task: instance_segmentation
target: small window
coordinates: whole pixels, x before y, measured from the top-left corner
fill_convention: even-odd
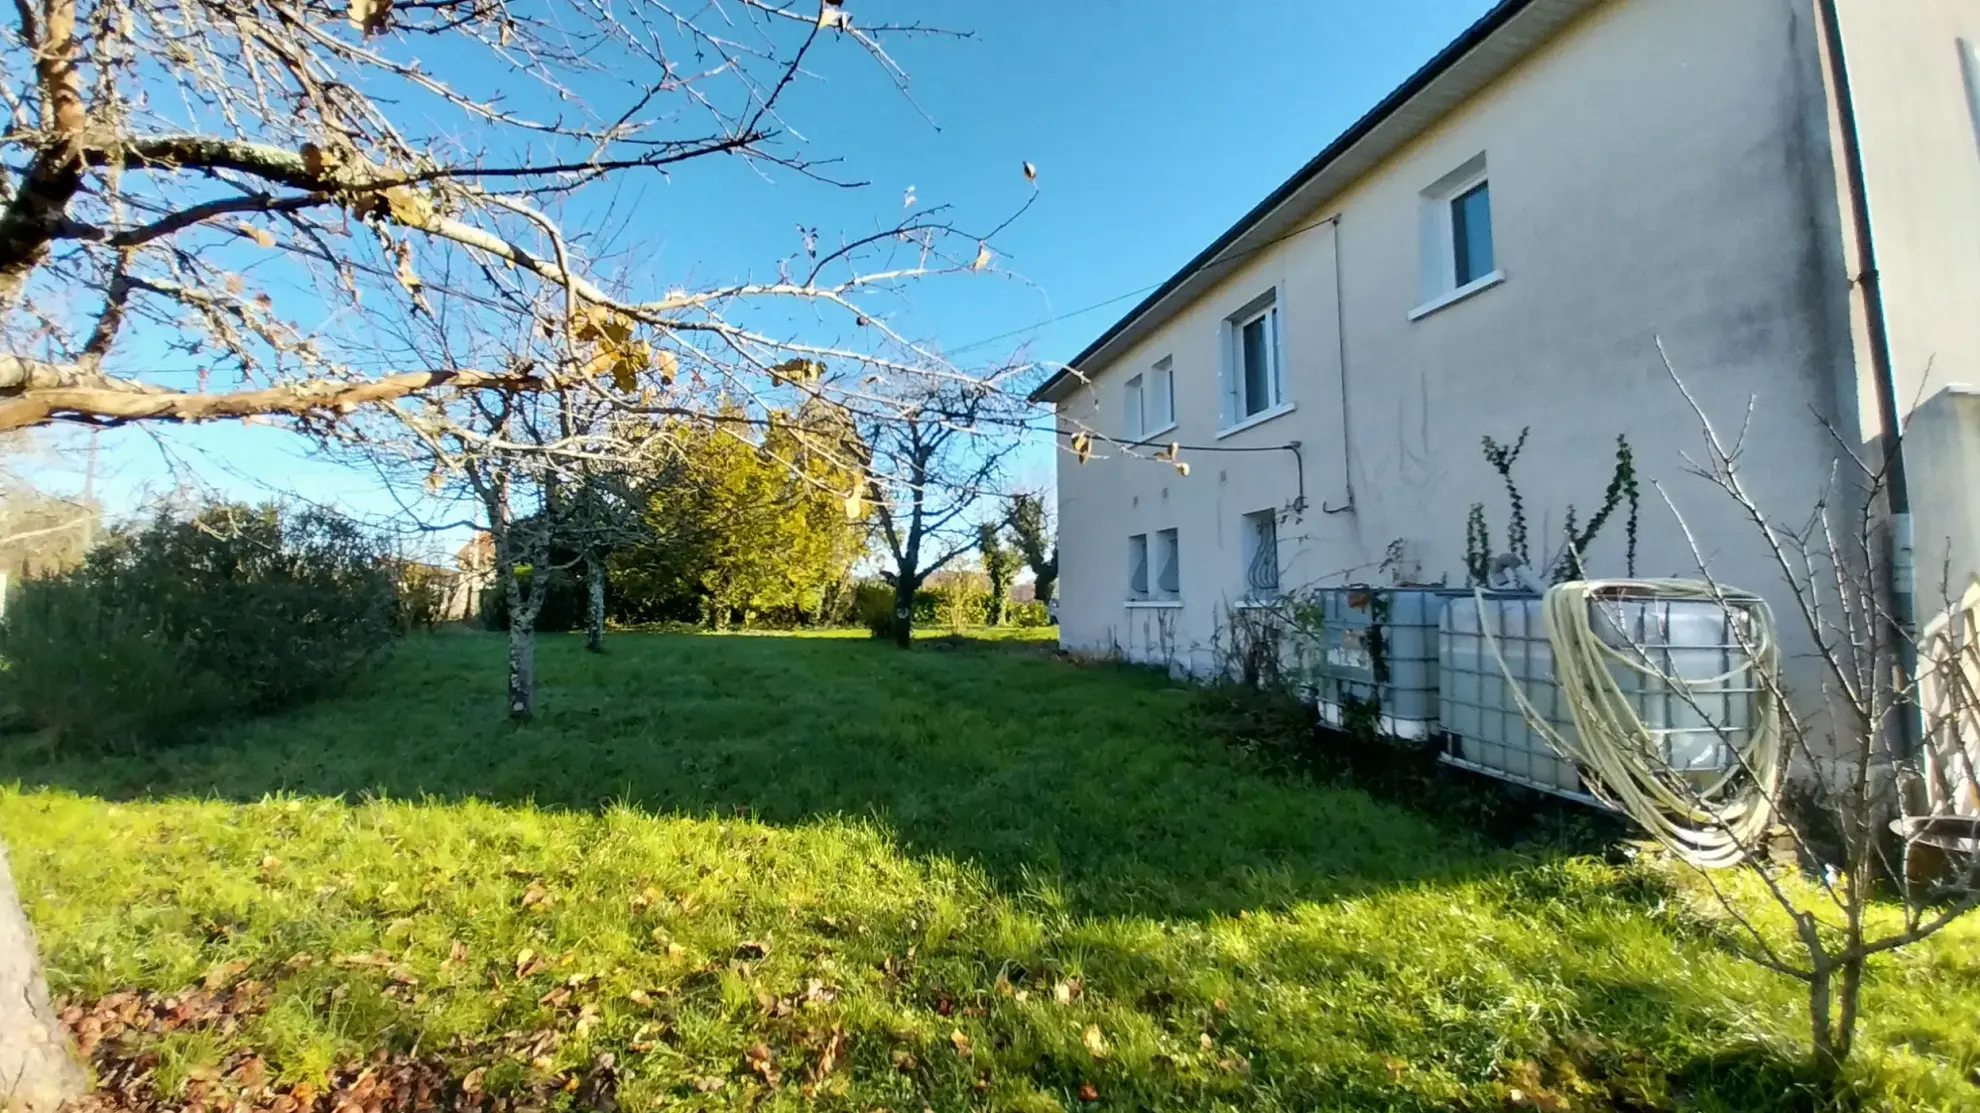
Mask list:
[[[1144,434],[1144,381],[1142,376],[1138,375],[1129,379],[1124,389],[1123,402],[1123,439],[1132,442],[1140,440]]]
[[[1456,285],[1462,287],[1487,276],[1494,270],[1489,183],[1481,182],[1451,201],[1451,214]]]
[[[1422,266],[1421,303],[1409,316],[1414,320],[1498,284],[1504,277],[1498,266],[1493,220],[1491,184],[1487,177],[1485,156],[1481,154],[1454,170],[1422,194],[1421,262]]]
[[[1243,554],[1245,562],[1245,581],[1244,598],[1254,600],[1276,599],[1279,591],[1279,559],[1276,527],[1277,511],[1267,510],[1245,515],[1243,519]]]
[[[1225,362],[1223,424],[1228,428],[1281,405],[1285,400],[1281,362],[1278,308],[1272,294],[1226,321],[1227,351]]]
[[[1175,599],[1180,595],[1179,534],[1176,528],[1159,531],[1156,535],[1156,565],[1157,569],[1156,590],[1160,598]]]
[[[1149,592],[1148,555],[1148,539],[1146,534],[1137,534],[1129,537],[1129,587],[1128,594],[1131,599],[1147,599]]]
[[[1147,376],[1144,406],[1144,435],[1153,435],[1173,427],[1175,423],[1173,361],[1166,357],[1156,363]]]

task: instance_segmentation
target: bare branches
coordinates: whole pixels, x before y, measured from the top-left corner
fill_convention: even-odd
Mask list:
[[[1790,529],[1761,506],[1742,477],[1741,438],[1728,442],[1665,356],[1666,370],[1700,424],[1707,455],[1693,470],[1725,496],[1759,535],[1807,637],[1803,659],[1815,668],[1818,693],[1791,693],[1778,676],[1760,694],[1781,709],[1782,741],[1796,774],[1809,792],[1783,815],[1799,857],[1816,873],[1812,884],[1789,877],[1756,838],[1743,841],[1747,870],[1760,879],[1773,905],[1792,923],[1802,953],[1790,961],[1742,908],[1711,881],[1721,905],[1747,932],[1747,958],[1808,986],[1811,1037],[1819,1066],[1833,1071],[1850,1052],[1868,961],[1922,941],[1980,906],[1980,800],[1971,788],[1980,737],[1980,588],[1955,604],[1921,636],[1896,622],[1880,556],[1888,521],[1882,509],[1883,471],[1860,460],[1832,427],[1839,465],[1805,525]],[[1906,752],[1898,718],[1923,707],[1926,745],[1923,755]],[[1706,581],[1719,591],[1705,554],[1677,506],[1666,496]],[[1896,927],[1875,906],[1888,897],[1903,911]]]

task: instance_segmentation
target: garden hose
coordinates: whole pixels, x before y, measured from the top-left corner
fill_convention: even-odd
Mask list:
[[[1494,632],[1486,626],[1486,597],[1475,590],[1481,629],[1526,721],[1561,756],[1592,773],[1588,788],[1597,798],[1628,816],[1684,861],[1703,870],[1735,866],[1763,842],[1774,818],[1774,803],[1785,767],[1779,711],[1774,696],[1780,657],[1773,618],[1764,601],[1696,580],[1576,580],[1547,588],[1541,605],[1555,671],[1575,728],[1570,737],[1557,730],[1537,712],[1509,668]],[[1690,679],[1669,675],[1641,654],[1609,644],[1594,630],[1593,617],[1598,600],[1619,598],[1634,601],[1692,601],[1739,607],[1749,621],[1740,647],[1749,659],[1718,676]],[[1741,746],[1720,735],[1736,759],[1708,782],[1698,784],[1672,768],[1656,732],[1646,725],[1619,677],[1634,673],[1668,689],[1693,709],[1743,678],[1754,696],[1751,727]]]

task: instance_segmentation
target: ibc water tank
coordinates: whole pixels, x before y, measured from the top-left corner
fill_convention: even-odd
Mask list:
[[[1762,691],[1746,647],[1752,642],[1750,597],[1737,596],[1730,608],[1709,600],[1661,598],[1637,593],[1589,600],[1591,630],[1638,668],[1612,661],[1608,668],[1648,732],[1660,763],[1703,784],[1732,767],[1734,750],[1747,745]],[[1507,684],[1508,671],[1540,719],[1571,742],[1576,731],[1555,672],[1555,662],[1538,595],[1486,593],[1482,622],[1477,598],[1467,594],[1453,598],[1445,609],[1439,635],[1439,722],[1446,739],[1446,761],[1551,792],[1583,797],[1586,789],[1574,764],[1560,756],[1529,723]],[[1485,639],[1495,637],[1505,670]]]
[[[1447,599],[1460,594],[1442,589],[1357,586],[1321,589],[1313,599],[1314,612],[1296,639],[1297,667],[1303,690],[1317,707],[1322,723],[1339,730],[1354,726],[1360,714],[1380,733],[1402,739],[1425,740],[1436,734],[1438,710],[1439,617]]]

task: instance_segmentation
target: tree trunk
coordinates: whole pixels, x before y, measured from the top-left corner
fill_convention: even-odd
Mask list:
[[[67,1037],[51,1008],[32,930],[21,905],[4,846],[0,843],[0,1094],[5,1108],[24,1110],[28,1113],[52,1113],[61,1103],[84,1094],[89,1080],[71,1053]]]
[[[1826,1075],[1833,1075],[1841,1065],[1841,1057],[1837,1052],[1832,1021],[1832,971],[1818,956],[1809,985],[1809,1010],[1811,1025],[1811,1041],[1815,1064],[1818,1070]]]
[[[916,586],[906,586],[906,580],[898,581],[895,589],[894,618],[892,631],[895,644],[901,649],[911,648]]]
[[[1056,580],[1056,571],[1049,575],[1038,575],[1035,584],[1035,600],[1042,605],[1049,605],[1054,595]]]
[[[587,553],[585,557],[587,584],[587,651],[601,654],[604,650],[604,634],[606,611],[606,573],[605,562],[595,554]]]
[[[512,611],[510,621],[508,663],[508,705],[510,718],[518,720],[532,718],[534,711],[534,681],[535,677],[533,615],[525,618]]]

